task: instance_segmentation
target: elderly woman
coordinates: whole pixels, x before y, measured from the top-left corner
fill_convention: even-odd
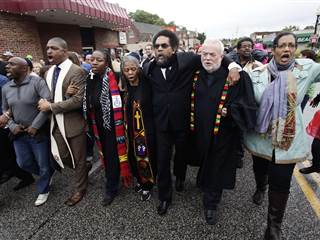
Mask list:
[[[280,32],[273,41],[273,58],[270,63],[249,72],[254,88],[256,100],[259,104],[257,123],[255,131],[245,135],[245,144],[253,156],[253,168],[255,176],[257,188],[252,200],[257,204],[261,204],[263,200],[267,182],[269,183],[269,190],[268,223],[265,235],[265,239],[281,239],[281,226],[289,194],[291,179],[296,162],[305,160],[309,152],[300,105],[307,90],[311,83],[316,81],[320,81],[320,65],[309,59],[295,59],[294,54],[297,48],[297,40],[295,34],[288,32]]]
[[[128,157],[133,174],[137,180],[137,184],[135,190],[140,193],[140,199],[143,201],[149,200],[151,196],[151,190],[155,182],[155,168],[154,129],[152,115],[152,105],[151,88],[150,84],[144,76],[139,66],[139,61],[134,57],[129,55],[129,56],[124,57],[122,64],[122,84],[125,90],[125,114],[127,127],[128,145]]]

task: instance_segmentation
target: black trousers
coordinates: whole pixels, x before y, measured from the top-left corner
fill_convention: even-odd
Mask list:
[[[0,128],[0,175],[5,172],[9,174],[11,174],[22,180],[28,181],[29,180],[33,178],[31,173],[27,172],[23,170],[17,165],[16,158],[12,142],[10,141],[8,136],[9,132],[9,130]]]
[[[185,154],[185,149],[187,141],[187,135],[186,131],[157,131],[156,134],[157,158],[157,167],[158,181],[157,181],[160,201],[171,201],[172,195],[172,188],[171,171],[170,164],[173,151],[173,146],[175,146],[174,169],[174,175],[182,180],[185,180],[187,167],[186,162]]]
[[[255,174],[262,177],[263,176],[268,176],[269,191],[273,191],[277,192],[288,193],[290,192],[290,188],[292,176],[295,165],[295,163],[291,164],[276,164],[273,157],[272,161],[256,156],[252,155],[253,161],[253,169]]]
[[[203,197],[203,205],[206,210],[216,210],[219,203],[220,203],[223,190],[217,190],[209,192],[204,192]]]
[[[313,156],[312,163],[314,167],[319,168],[320,168],[320,139],[314,138],[314,139],[311,146],[312,156]]]
[[[120,169],[119,158],[117,148],[117,144],[115,130],[112,126],[111,131],[107,130],[104,130],[103,134],[100,135],[101,142],[102,146],[102,150],[106,166],[105,171],[106,184],[105,185],[105,194],[113,197],[117,195],[119,190],[120,176]]]

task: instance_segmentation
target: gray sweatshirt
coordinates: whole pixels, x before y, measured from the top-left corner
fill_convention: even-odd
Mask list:
[[[33,128],[40,129],[48,118],[48,113],[44,113],[39,111],[37,107],[38,105],[38,101],[42,98],[50,100],[50,92],[44,79],[36,76],[27,75],[26,77],[20,85],[16,85],[15,81],[11,81],[5,84],[2,88],[2,106],[3,112],[10,109],[12,118],[8,123],[9,128],[12,132],[17,125],[21,125],[25,127],[33,126]]]

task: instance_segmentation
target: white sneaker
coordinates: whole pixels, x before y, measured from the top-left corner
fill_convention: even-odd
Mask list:
[[[49,192],[44,194],[39,194],[34,204],[36,205],[34,206],[39,206],[43,204],[47,201],[49,194]]]

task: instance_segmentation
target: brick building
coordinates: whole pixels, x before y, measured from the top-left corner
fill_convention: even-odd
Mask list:
[[[112,4],[102,0],[8,0],[4,1],[0,0],[0,27],[1,31],[0,38],[0,53],[10,50],[14,55],[21,56],[32,55],[36,61],[45,57],[45,45],[50,38],[59,36],[65,39],[68,43],[70,50],[80,53],[95,49],[108,48],[115,48],[121,46],[119,40],[119,31],[126,31],[131,24],[130,20],[125,9],[116,4]]]

